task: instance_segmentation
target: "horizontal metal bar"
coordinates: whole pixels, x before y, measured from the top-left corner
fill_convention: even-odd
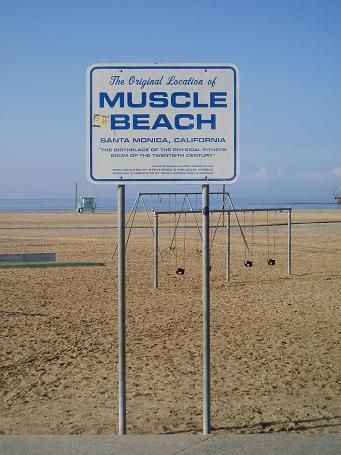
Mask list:
[[[292,211],[292,208],[287,208],[289,207],[283,208],[284,207],[281,207],[277,208],[264,208],[246,209],[242,209],[244,208],[238,209],[232,209],[216,210],[218,209],[211,210],[211,212],[216,213],[225,212],[223,213],[232,212],[230,213],[237,212],[281,212],[285,211],[284,212]]]
[[[237,213],[250,212],[290,212],[293,210],[290,208],[277,208],[261,209],[257,208],[259,209],[238,209],[210,210],[210,213],[232,213],[239,212]],[[168,214],[183,214],[200,213],[203,211],[199,210],[188,210],[164,211],[160,211],[152,209],[154,213],[159,215]]]
[[[200,192],[153,192],[151,193],[141,192],[137,194],[141,196],[150,196],[169,195],[180,195],[178,196],[185,195],[202,195],[202,193]],[[210,192],[210,195],[225,195],[230,194],[227,192]]]

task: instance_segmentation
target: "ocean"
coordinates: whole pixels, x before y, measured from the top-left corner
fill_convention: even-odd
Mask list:
[[[317,209],[321,210],[341,208],[333,199],[325,200],[322,199],[318,200],[294,198],[267,198],[259,199],[254,198],[232,197],[235,208],[286,208],[290,207],[294,209]],[[0,212],[71,212],[75,210],[75,198],[55,198],[45,199],[41,198],[39,199],[0,199]],[[184,196],[173,196],[156,195],[154,196],[145,196],[140,200],[138,210],[144,210],[143,201],[148,211],[153,208],[160,210],[180,210],[184,201],[183,209],[190,209],[189,202],[184,200]],[[117,198],[102,198],[98,197],[96,200],[96,211],[116,211],[117,207]],[[222,197],[217,195],[212,194],[210,200],[211,209],[220,209],[222,206]],[[201,196],[190,196],[191,205],[193,209],[200,209]],[[130,210],[133,206],[136,196],[127,196],[126,201],[126,209]]]

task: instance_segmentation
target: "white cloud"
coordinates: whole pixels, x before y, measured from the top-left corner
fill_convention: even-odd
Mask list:
[[[340,178],[341,178],[341,167],[338,167],[332,170],[332,172],[333,174]]]
[[[251,180],[262,182],[269,182],[273,181],[281,176],[282,176],[283,172],[281,169],[279,169],[273,172],[269,171],[265,166],[260,166],[256,172],[247,177]]]
[[[326,178],[326,173],[320,172],[307,172],[301,171],[296,174],[296,177],[299,179],[307,182],[320,181]]]
[[[318,183],[327,182],[334,178],[341,179],[341,167],[336,167],[335,169],[316,171],[299,171],[292,175],[293,179],[301,182],[310,183]],[[273,171],[268,169],[266,166],[260,166],[255,172],[248,174],[244,175],[244,179],[252,182],[265,183],[270,183],[280,179],[284,174],[283,170],[279,169]],[[287,176],[289,178],[292,176]]]
[[[255,172],[254,177],[258,179],[268,179],[269,177],[269,173],[267,168],[263,166],[262,166]]]
[[[323,171],[312,171],[310,172],[300,171],[296,174],[296,178],[302,181],[307,182],[318,182],[327,181],[331,179],[331,177],[336,176],[337,178],[341,178],[341,167],[337,167],[337,168],[331,170]]]

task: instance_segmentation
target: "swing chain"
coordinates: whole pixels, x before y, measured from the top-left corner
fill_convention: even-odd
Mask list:
[[[276,254],[276,236],[277,222],[276,215],[277,217],[277,212],[275,209],[275,220],[273,226],[273,233],[274,231],[273,238],[273,254],[271,258],[270,255],[270,245],[269,226],[269,212],[267,209],[267,247],[268,253],[267,264],[273,266],[276,264],[276,258],[275,260]]]
[[[247,268],[251,268],[253,265],[252,255],[253,253],[254,230],[254,211],[252,212],[251,229],[251,242],[250,249],[247,244],[246,242],[245,247],[245,257],[244,264]],[[246,214],[245,209],[243,213],[244,219],[244,231],[246,234]],[[248,249],[250,259],[247,259],[247,251]]]

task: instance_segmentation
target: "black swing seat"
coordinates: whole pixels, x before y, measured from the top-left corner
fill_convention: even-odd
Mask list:
[[[244,261],[244,265],[248,268],[251,268],[253,266],[253,262],[249,260],[245,260],[247,261]]]
[[[269,258],[267,260],[268,265],[274,266],[276,262],[275,259]]]
[[[171,246],[170,249],[170,251],[173,251],[177,248],[175,246]]]
[[[184,275],[185,271],[185,269],[180,267],[179,266],[176,270],[176,274],[180,275]]]

